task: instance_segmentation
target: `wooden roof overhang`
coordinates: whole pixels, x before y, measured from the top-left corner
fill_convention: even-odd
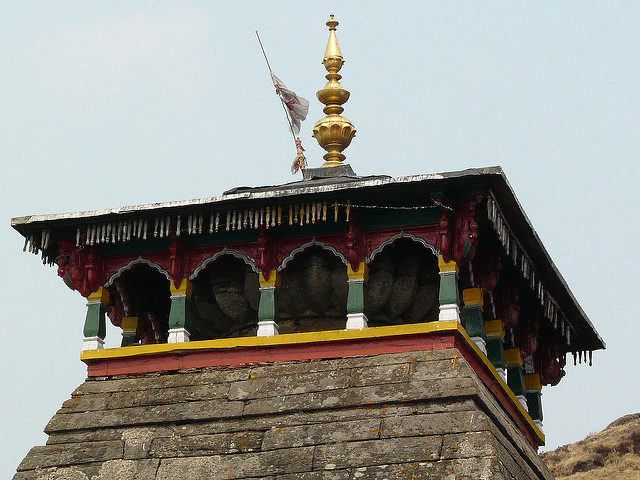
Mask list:
[[[438,210],[442,200],[454,204],[472,193],[483,195],[484,213],[478,206],[478,214],[486,216],[491,222],[505,252],[520,269],[545,308],[545,314],[550,321],[566,322],[568,345],[571,351],[589,351],[606,348],[604,342],[579,304],[549,255],[520,204],[500,167],[488,167],[460,171],[393,178],[386,176],[356,177],[341,177],[307,180],[274,186],[234,188],[216,197],[70,213],[16,217],[10,223],[25,239],[25,246],[35,253],[43,253],[44,263],[54,263],[57,253],[57,240],[76,240],[89,226],[113,223],[145,221],[148,236],[164,218],[182,218],[184,229],[189,218],[201,218],[195,233],[209,232],[209,228],[213,229],[214,212],[224,212],[220,222],[227,228],[231,212],[242,212],[249,208],[274,208],[300,202],[323,202],[347,208],[350,202],[354,209],[366,206],[383,208],[388,207],[431,209]],[[140,236],[142,228],[133,231]]]

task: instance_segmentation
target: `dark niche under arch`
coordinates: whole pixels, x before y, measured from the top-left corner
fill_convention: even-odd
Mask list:
[[[168,324],[171,302],[170,297],[169,280],[157,270],[145,264],[138,264],[123,272],[113,283],[109,288],[110,302],[107,308],[107,314],[114,325],[121,327],[122,317],[137,317],[138,321],[135,339],[135,343],[149,344],[166,342],[168,333]]]
[[[279,333],[288,333],[338,329],[344,329],[346,320],[347,282],[346,265],[333,253],[319,246],[313,246],[298,254],[286,267],[281,273],[281,287],[279,291],[279,300],[280,304],[278,320]]]
[[[192,309],[192,323],[186,327],[191,336],[191,340],[202,340],[207,339],[255,335],[257,328],[257,312],[259,301],[258,274],[252,270],[250,266],[241,259],[231,255],[223,255],[211,263],[197,275],[193,282]]]
[[[439,272],[436,257],[431,250],[410,239],[398,239],[376,255],[369,265],[369,278],[365,285],[365,312],[370,326],[376,326],[437,321],[439,306],[438,298],[439,290]]]

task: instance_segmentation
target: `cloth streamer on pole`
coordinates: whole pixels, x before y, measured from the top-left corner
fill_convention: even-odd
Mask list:
[[[293,134],[296,135],[300,133],[301,122],[305,120],[309,109],[309,101],[304,98],[300,97],[294,92],[290,90],[271,72],[271,77],[277,92],[283,103],[287,109],[287,112],[291,121],[291,125],[290,126]]]
[[[298,170],[306,168],[307,164],[300,138],[296,136],[300,133],[301,122],[305,120],[308,113],[309,105],[309,101],[303,97],[299,97],[296,93],[286,87],[281,80],[276,77],[271,68],[259,35],[256,30],[256,35],[266,62],[273,84],[280,99],[287,118],[290,130],[295,142],[296,148],[296,156],[292,164],[291,169],[292,174],[295,174]]]

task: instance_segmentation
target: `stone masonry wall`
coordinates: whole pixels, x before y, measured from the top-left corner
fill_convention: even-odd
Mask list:
[[[456,349],[249,366],[240,368],[213,368],[157,374],[89,379],[77,389],[47,425],[48,445],[33,448],[19,466],[14,480],[112,480],[299,479],[551,479],[551,474]]]

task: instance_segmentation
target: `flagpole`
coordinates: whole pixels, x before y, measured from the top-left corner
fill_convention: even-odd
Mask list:
[[[257,30],[255,32],[260,46],[268,68],[271,78],[272,82],[278,93],[278,95],[290,128],[290,131],[295,143],[296,137],[293,131],[293,125],[286,107],[282,98],[282,96],[279,92],[279,88],[273,80],[274,75],[269,62],[263,45]]]

